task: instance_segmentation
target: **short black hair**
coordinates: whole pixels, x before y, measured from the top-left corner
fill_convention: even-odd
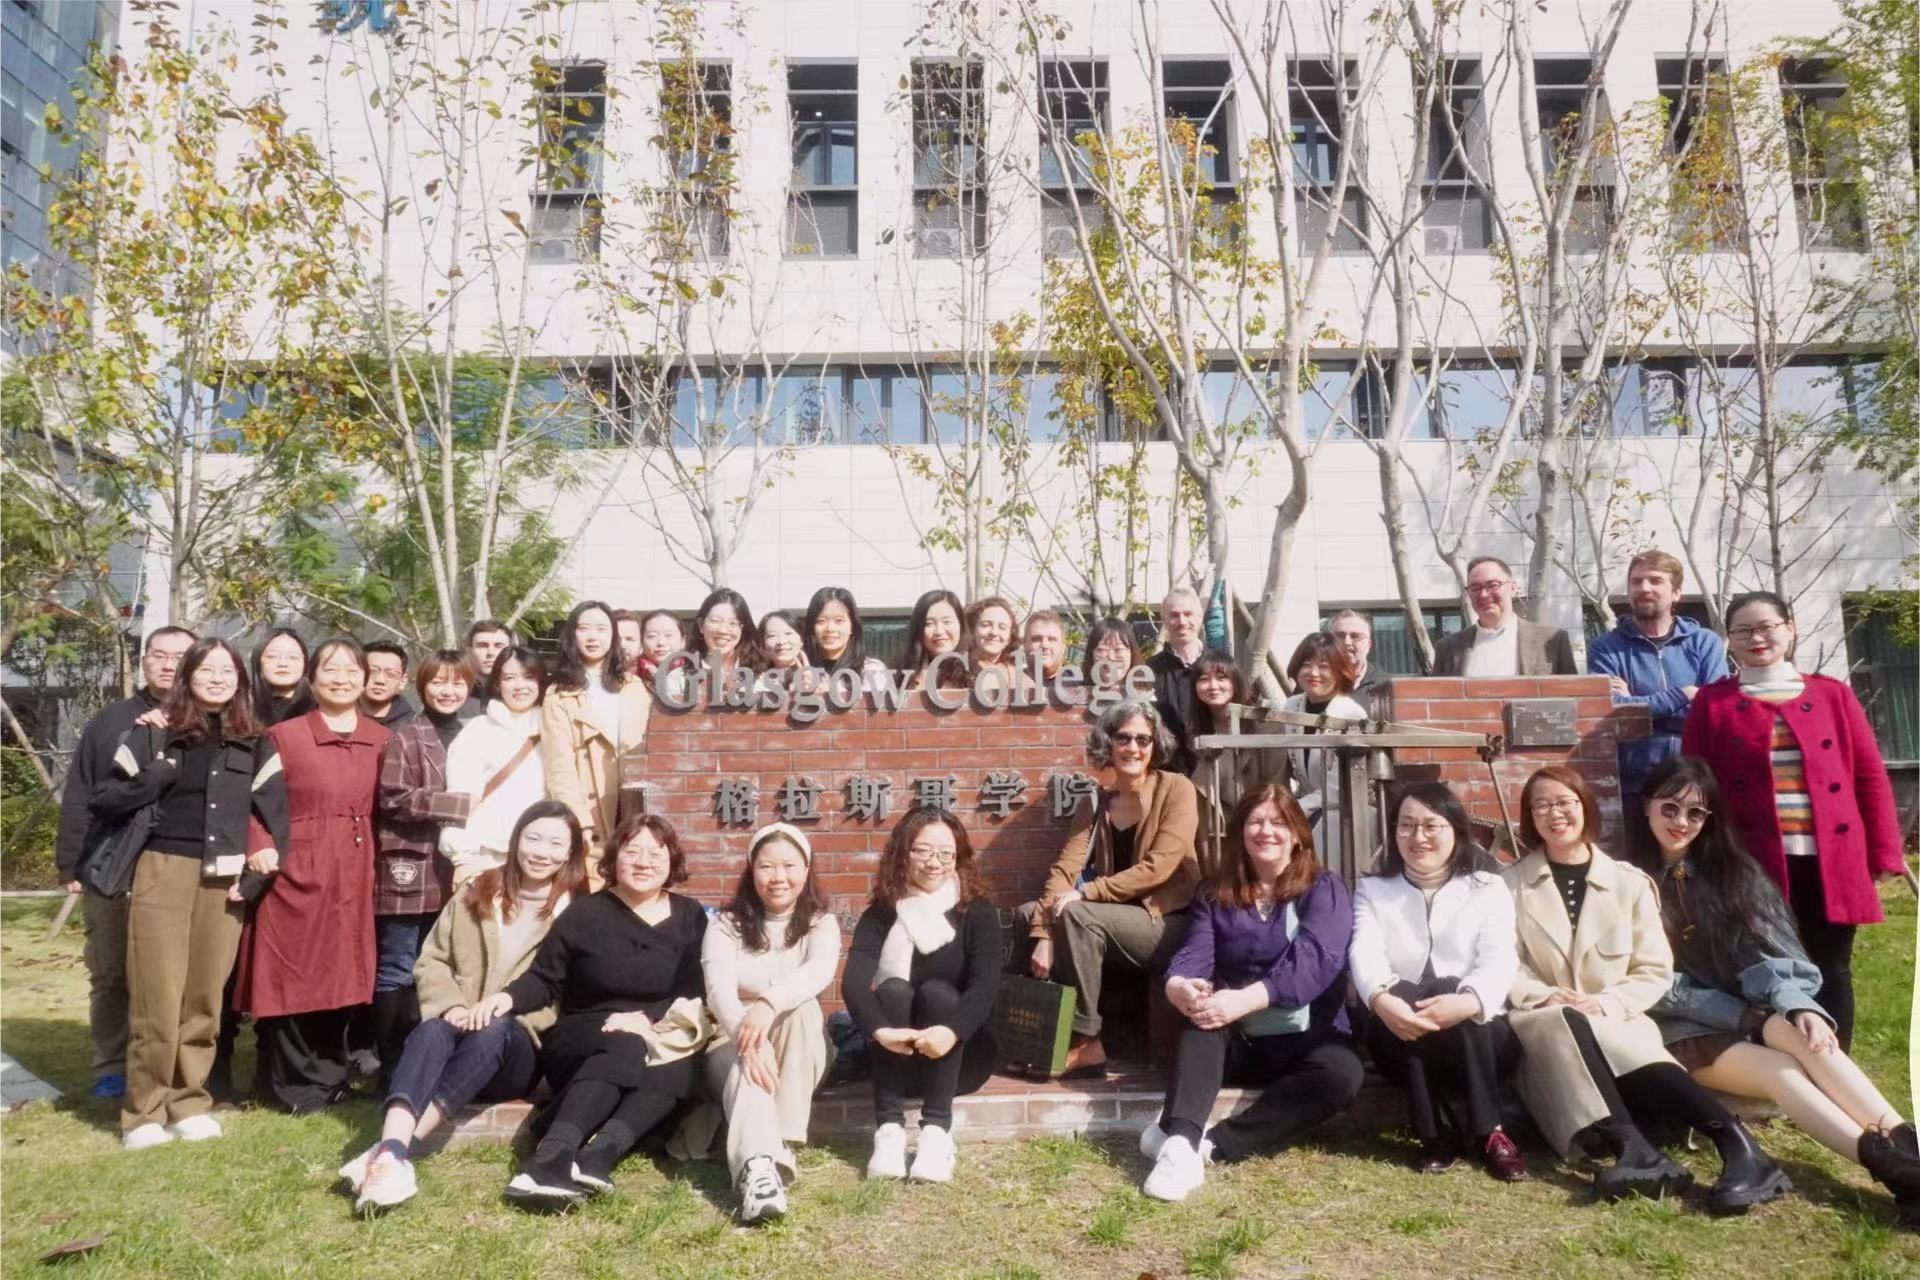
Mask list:
[[[375,654],[385,654],[398,657],[401,662],[403,672],[409,668],[409,659],[406,650],[400,645],[391,641],[373,641],[364,646],[364,653],[370,657]]]
[[[175,635],[185,636],[190,644],[197,642],[198,638],[195,632],[185,627],[176,625],[168,625],[157,628],[146,636],[142,648],[142,654],[150,651],[155,641],[160,638]]]

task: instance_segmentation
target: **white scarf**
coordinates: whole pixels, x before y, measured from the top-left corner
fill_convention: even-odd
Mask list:
[[[958,902],[958,877],[949,877],[940,887],[929,893],[908,895],[895,903],[896,919],[883,945],[877,969],[876,983],[892,978],[909,979],[913,954],[929,954],[950,943],[957,933],[945,916]]]

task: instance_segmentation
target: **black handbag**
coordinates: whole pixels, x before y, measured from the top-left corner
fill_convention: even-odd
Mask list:
[[[96,827],[83,854],[80,877],[84,884],[95,892],[109,898],[120,898],[130,892],[137,860],[158,820],[158,802],[151,802],[142,806],[118,825],[102,828]]]

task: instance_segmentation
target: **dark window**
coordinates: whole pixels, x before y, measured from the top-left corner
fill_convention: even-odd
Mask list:
[[[914,62],[910,78],[914,132],[915,254],[920,257],[955,258],[977,254],[985,247],[988,215],[985,182],[986,102],[982,85],[983,67],[979,61],[923,61]]]
[[[1883,756],[1890,761],[1920,761],[1920,648],[1900,633],[1911,634],[1915,602],[1911,594],[1899,594],[1877,601],[1873,609],[1859,599],[1846,601],[1843,608],[1852,688],[1867,712]],[[1899,613],[1906,610],[1905,627]]]
[[[1738,152],[1734,144],[1731,91],[1720,59],[1669,58],[1656,60],[1659,90],[1668,122],[1665,142],[1670,186],[1670,236],[1676,243],[1706,250],[1737,250],[1745,248],[1747,233]]]
[[[793,172],[788,207],[787,252],[796,256],[853,257],[858,252],[858,113],[857,68],[850,64],[789,66],[788,92],[793,134]]]
[[[600,202],[603,150],[602,142],[607,104],[605,65],[594,61],[542,66],[543,90],[538,99],[539,160],[528,229],[530,257],[537,262],[575,262],[598,258],[600,238]]]
[[[1867,247],[1867,225],[1857,155],[1841,112],[1847,86],[1834,63],[1824,59],[1789,58],[1781,63],[1789,154],[1794,183],[1796,207],[1804,248],[1863,252]]]
[[[1424,251],[1437,255],[1486,252],[1492,242],[1492,218],[1486,201],[1470,182],[1470,172],[1488,179],[1486,126],[1479,61],[1475,59],[1441,60],[1429,127],[1424,218]]]
[[[1173,146],[1192,146],[1193,179],[1210,235],[1219,243],[1237,238],[1239,221],[1231,68],[1227,62],[1215,60],[1167,61],[1163,67],[1165,116],[1174,129]]]
[[[731,197],[735,182],[731,113],[730,66],[721,63],[699,64],[671,62],[662,65],[661,138],[670,178],[663,202],[660,232],[668,255],[683,258],[725,258],[728,252]]]
[[[1303,61],[1292,64],[1289,106],[1294,172],[1296,215],[1301,252],[1315,252],[1332,220],[1336,223],[1332,245],[1334,252],[1364,252],[1366,248],[1365,212],[1360,190],[1350,177],[1337,211],[1333,208],[1333,192],[1349,116],[1334,65],[1325,62]],[[1354,70],[1351,63],[1342,69],[1349,83]]]
[[[1104,224],[1103,208],[1098,202],[1092,171],[1094,143],[1106,135],[1108,109],[1107,64],[1103,61],[1054,61],[1041,63],[1040,100],[1042,127],[1040,142],[1040,173],[1042,192],[1043,254],[1047,257],[1071,257],[1078,253],[1075,205],[1081,222],[1091,231]]]
[[[1536,93],[1543,163],[1550,191],[1556,192],[1569,182],[1576,184],[1565,232],[1565,247],[1572,253],[1593,253],[1604,247],[1611,229],[1613,214],[1613,185],[1604,173],[1605,161],[1601,148],[1590,151],[1584,169],[1575,170],[1582,135],[1602,128],[1602,119],[1588,120],[1588,83],[1592,75],[1592,63],[1586,59],[1542,59],[1535,62]],[[1597,115],[1604,112],[1604,94],[1595,94],[1592,108]]]

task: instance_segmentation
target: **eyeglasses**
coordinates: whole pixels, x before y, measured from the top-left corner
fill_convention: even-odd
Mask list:
[[[1498,593],[1501,588],[1514,585],[1513,580],[1493,580],[1479,583],[1467,584],[1466,591],[1469,596],[1478,596]]]
[[[1438,819],[1409,823],[1402,823],[1397,826],[1398,836],[1410,838],[1416,835],[1423,836],[1431,840],[1437,840],[1450,829],[1450,824]]]
[[[671,865],[671,855],[668,849],[657,847],[643,849],[630,847],[620,851],[618,858],[619,862],[635,866],[644,866],[656,864]]]
[[[1565,797],[1560,799],[1536,801],[1530,805],[1531,812],[1537,815],[1558,813],[1569,814],[1578,812],[1581,806],[1579,799],[1572,797]]]
[[[1695,806],[1684,806],[1674,801],[1664,801],[1657,804],[1658,813],[1664,821],[1671,823],[1683,820],[1689,825],[1702,825],[1711,815],[1711,811],[1703,807]]]
[[[1790,625],[1784,621],[1773,622],[1729,628],[1728,635],[1730,639],[1743,642],[1770,637],[1776,632]]]
[[[1150,748],[1154,746],[1155,740],[1154,735],[1146,733],[1131,733],[1117,732],[1110,735],[1111,742],[1117,746],[1131,746],[1139,748]]]
[[[908,851],[910,858],[916,862],[928,865],[943,865],[957,863],[957,849],[943,848],[916,845],[910,847]]]

